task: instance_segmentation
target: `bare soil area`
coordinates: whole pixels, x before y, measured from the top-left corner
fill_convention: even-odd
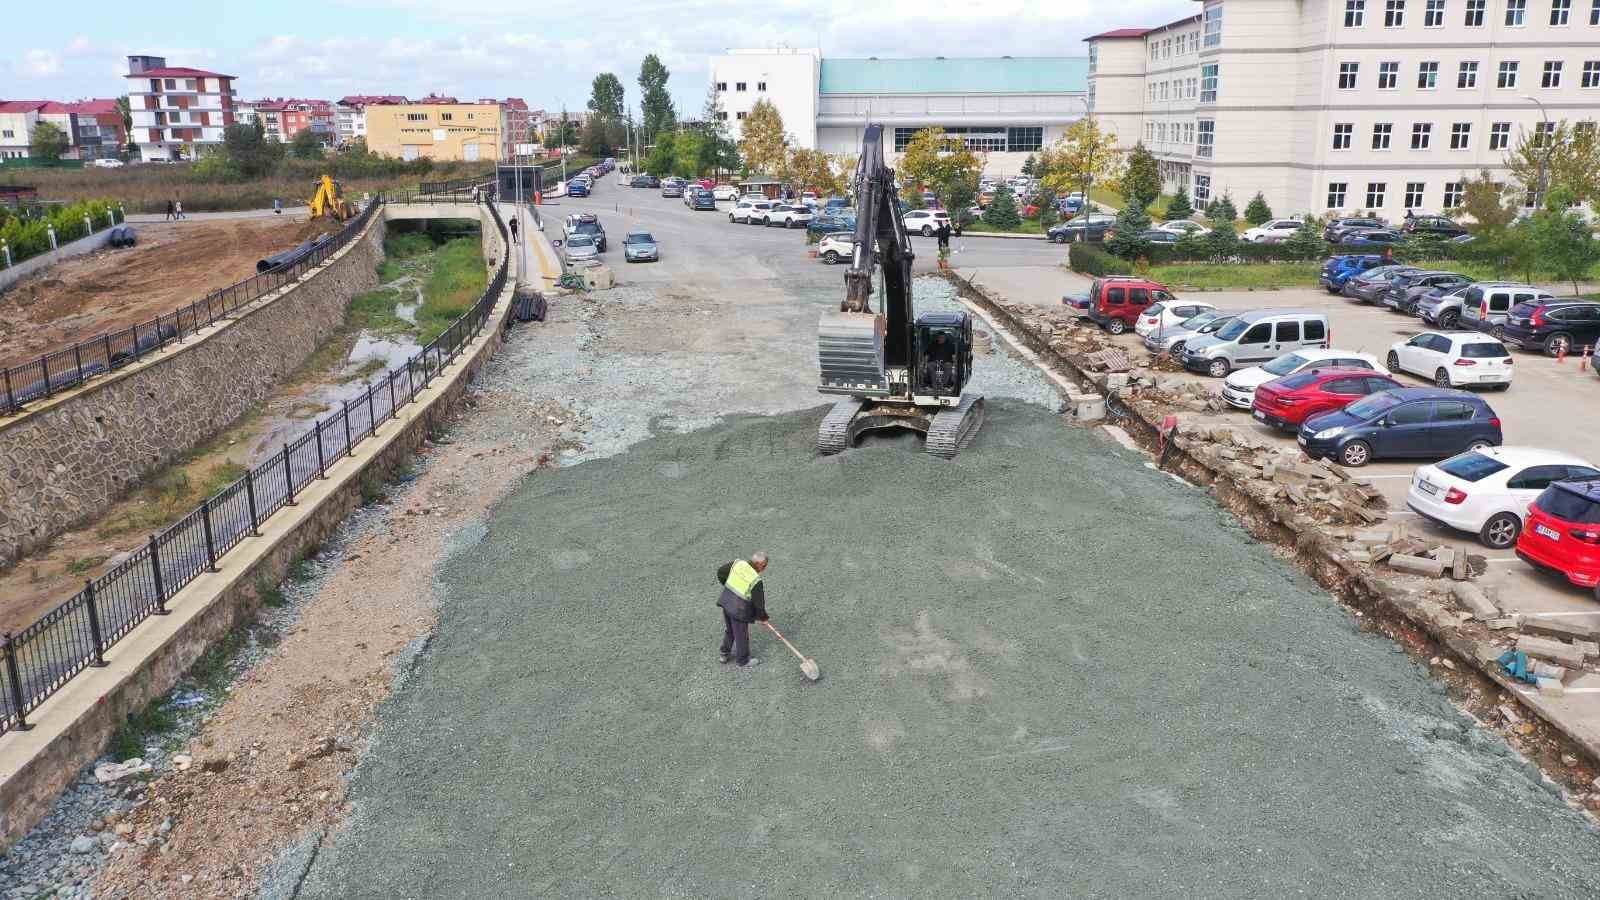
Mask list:
[[[0,364],[13,365],[78,341],[152,319],[253,274],[258,259],[335,228],[338,223],[274,218],[136,225],[140,244],[129,250],[104,250],[62,262],[0,294]]]

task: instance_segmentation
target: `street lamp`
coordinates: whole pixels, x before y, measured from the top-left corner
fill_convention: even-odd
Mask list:
[[[1544,126],[1540,141],[1543,151],[1539,157],[1536,178],[1536,197],[1541,203],[1547,190],[1546,175],[1548,161],[1554,146],[1554,133],[1550,126],[1550,119],[1544,103],[1538,98],[1531,95],[1521,95],[1521,99],[1530,101],[1537,105],[1541,113]]]

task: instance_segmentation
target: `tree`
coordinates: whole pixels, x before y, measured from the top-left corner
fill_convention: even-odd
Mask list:
[[[1576,202],[1593,202],[1600,199],[1600,142],[1593,122],[1579,122],[1574,126],[1563,120],[1553,124],[1550,133],[1524,131],[1513,148],[1507,151],[1505,159],[1513,180],[1530,191],[1563,191]]]
[[[1322,222],[1314,216],[1307,216],[1299,228],[1284,243],[1285,250],[1297,259],[1309,261],[1322,258],[1326,253],[1327,247],[1322,234]]]
[[[1272,219],[1272,212],[1262,193],[1258,191],[1248,204],[1244,215],[1246,222],[1253,226],[1259,226]]]
[[[763,98],[756,101],[745,120],[740,141],[738,145],[745,164],[751,172],[776,175],[781,173],[788,157],[789,140],[780,113],[771,102]]]
[[[898,172],[908,195],[907,200],[917,206],[921,205],[920,188],[927,187],[950,209],[962,208],[952,195],[957,192],[958,185],[970,182],[975,190],[983,164],[961,139],[945,134],[940,127],[920,129],[907,144],[899,163]],[[970,207],[971,198],[964,202]]]
[[[979,183],[979,175],[975,172],[969,175],[956,178],[945,185],[940,196],[951,216],[953,223],[960,227],[964,227],[973,221],[971,209],[976,200]]]
[[[1121,181],[1123,196],[1130,205],[1136,205],[1143,209],[1147,208],[1159,197],[1161,184],[1157,163],[1150,151],[1140,142],[1129,152]]]
[[[1080,191],[1087,196],[1094,183],[1111,186],[1119,169],[1122,154],[1116,148],[1115,134],[1101,130],[1095,119],[1085,118],[1073,123],[1056,143],[1040,151],[1035,164],[1035,172],[1040,175],[1043,183],[1061,193]]]
[[[611,121],[622,120],[625,108],[624,89],[616,75],[609,73],[602,73],[594,78],[592,84],[592,93],[587,105],[592,114],[591,121],[596,117]]]
[[[1532,242],[1537,248],[1540,262],[1561,279],[1572,282],[1574,296],[1580,293],[1579,282],[1587,279],[1600,259],[1600,248],[1582,217],[1569,210],[1576,203],[1567,188],[1553,189],[1545,207],[1533,215],[1528,226]]]
[[[1473,220],[1472,232],[1478,236],[1503,230],[1517,217],[1518,211],[1515,205],[1506,202],[1502,185],[1494,181],[1487,170],[1481,170],[1477,178],[1465,181],[1462,194],[1463,200],[1462,205],[1449,211],[1457,215],[1464,214]]]
[[[286,147],[280,143],[265,140],[263,123],[258,119],[248,123],[240,123],[227,127],[224,131],[223,150],[231,176],[246,179],[256,179],[270,174],[283,157]]]
[[[697,177],[705,171],[703,163],[703,145],[709,140],[702,132],[694,130],[683,130],[674,134],[666,133],[661,137],[670,137],[674,155],[674,162],[671,168],[673,173],[685,177]]]
[[[844,194],[846,176],[838,158],[821,151],[798,148],[791,152],[786,164],[784,175],[798,190],[814,190],[822,197]]]
[[[1212,202],[1207,211],[1207,217],[1215,222],[1222,222],[1233,223],[1238,217],[1238,213],[1229,193],[1225,192],[1222,197]]]
[[[1015,230],[1022,222],[1012,193],[1008,186],[1002,184],[996,189],[994,197],[984,211],[982,218],[985,223],[998,229],[1007,230]]]
[[[1135,260],[1148,253],[1149,241],[1140,235],[1151,228],[1151,221],[1146,208],[1146,204],[1128,201],[1117,214],[1113,233],[1106,239],[1106,250],[1127,260]]]
[[[32,157],[50,160],[58,160],[69,145],[69,138],[63,129],[51,122],[39,121],[35,125],[29,135],[29,152]]]
[[[659,136],[644,160],[643,166],[646,173],[660,177],[671,175],[677,163],[677,155],[675,149],[675,141],[676,135],[670,131]]]
[[[598,114],[591,114],[584,125],[579,143],[584,153],[590,156],[601,158],[612,156],[616,148],[622,142],[617,139],[617,131],[621,126],[613,123]]]
[[[1167,206],[1165,216],[1168,221],[1190,219],[1195,213],[1186,187],[1180,184],[1179,188]]]
[[[1025,159],[1021,168],[1021,174],[1026,175],[1031,177],[1035,175],[1036,162],[1036,158],[1034,154],[1029,154]]]
[[[676,122],[676,114],[671,96],[666,86],[671,74],[654,53],[646,55],[641,65],[638,81],[641,91],[642,129],[647,140],[653,140],[655,136],[674,127]]]
[[[1224,261],[1235,255],[1238,251],[1240,242],[1233,224],[1233,217],[1217,220],[1211,232],[1205,236],[1206,249],[1209,256],[1216,261]]]
[[[289,145],[290,155],[297,159],[320,159],[323,155],[323,145],[318,135],[307,127],[295,133]]]
[[[128,95],[124,95],[116,98],[115,103],[116,108],[121,118],[124,133],[131,136],[133,128],[130,101]]]

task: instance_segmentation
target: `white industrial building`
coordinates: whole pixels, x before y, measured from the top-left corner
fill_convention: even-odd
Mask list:
[[[738,139],[744,119],[759,98],[775,105],[796,146],[847,155],[859,152],[862,130],[869,120],[890,129],[897,153],[918,129],[937,126],[964,139],[969,147],[983,156],[987,174],[1016,174],[1027,156],[1061,137],[1069,124],[1085,115],[1088,106],[1086,57],[998,58],[829,59],[815,49],[782,49],[732,50],[711,60],[710,70],[731,135]]]
[[[1089,38],[1089,95],[1097,122],[1116,133],[1125,148],[1141,140],[1156,156],[1169,191],[1184,184],[1200,202],[1229,192],[1239,208],[1259,190],[1277,214],[1376,211],[1394,221],[1408,209],[1435,211],[1459,205],[1463,182],[1484,169],[1505,178],[1505,154],[1521,134],[1563,119],[1575,122],[1600,118],[1600,0],[1197,0],[1197,14],[1160,27],[1119,29]]]

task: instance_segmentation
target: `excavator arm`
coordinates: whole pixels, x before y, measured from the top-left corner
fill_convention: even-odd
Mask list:
[[[883,125],[871,124],[866,127],[855,179],[857,215],[854,237],[855,248],[850,269],[845,273],[846,297],[841,306],[841,312],[870,312],[873,270],[882,266],[882,311],[885,317],[884,362],[886,366],[904,367],[910,364],[913,345],[914,313],[911,294],[911,276],[914,254],[900,211],[893,170],[887,166],[882,145]]]

